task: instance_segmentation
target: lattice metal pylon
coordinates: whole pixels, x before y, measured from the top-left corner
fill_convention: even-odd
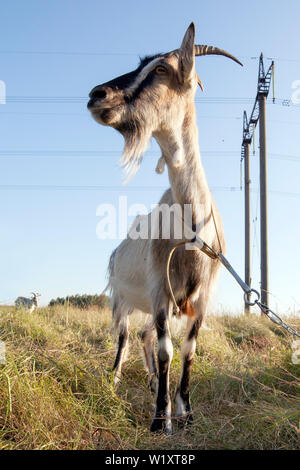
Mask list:
[[[244,162],[244,180],[245,202],[245,281],[250,287],[251,283],[251,270],[250,259],[251,255],[250,216],[250,187],[251,183],[250,176],[250,145],[252,141],[257,124],[260,118],[260,203],[261,215],[261,295],[263,303],[268,305],[268,254],[267,231],[267,195],[266,152],[266,137],[265,114],[265,102],[270,90],[270,86],[274,72],[274,64],[273,60],[266,74],[263,59],[263,54],[261,53],[259,61],[257,92],[255,101],[249,121],[245,110],[243,114],[243,133],[241,151],[241,162]],[[245,302],[245,313],[249,313],[249,306]],[[273,103],[275,99],[273,96]]]

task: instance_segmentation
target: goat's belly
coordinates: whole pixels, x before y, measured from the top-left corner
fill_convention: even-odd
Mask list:
[[[128,238],[121,243],[117,250],[114,261],[113,276],[113,286],[125,301],[125,302],[133,308],[146,312],[150,312],[152,309],[151,300],[148,294],[147,283],[148,276],[147,259],[147,255],[149,247],[149,241],[141,239],[133,240]]]
[[[138,291],[130,290],[126,299],[126,300],[134,309],[142,311],[146,313],[151,313],[152,309],[151,303],[149,298],[140,294],[144,294],[140,290]]]
[[[150,313],[152,311],[151,300],[147,294],[146,286],[144,283],[136,282],[136,280],[129,280],[115,278],[113,281],[113,285],[116,289],[118,293],[128,306],[132,307],[134,309],[140,310],[146,313]]]

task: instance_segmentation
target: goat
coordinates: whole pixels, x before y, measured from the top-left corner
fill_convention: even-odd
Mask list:
[[[200,157],[194,100],[197,84],[202,84],[195,70],[195,56],[214,54],[226,56],[242,65],[235,57],[223,50],[212,46],[194,45],[195,28],[192,22],[185,34],[180,48],[165,54],[159,54],[143,58],[136,70],[93,88],[89,95],[88,107],[94,119],[100,124],[113,127],[123,135],[125,143],[121,163],[129,175],[136,173],[151,136],[155,138],[161,148],[162,156],[158,163],[157,171],[162,172],[166,163],[171,187],[163,194],[158,207],[166,206],[171,208],[175,202],[183,208],[187,203],[192,209],[192,229],[218,252],[220,242],[225,251],[225,240],[221,219],[210,192]],[[172,233],[169,239],[162,238],[162,223],[159,222],[159,238],[134,239],[129,235],[112,253],[109,264],[109,286],[111,290],[113,324],[119,333],[118,350],[114,365],[115,383],[119,380],[122,363],[125,359],[128,345],[128,317],[135,309],[153,315],[145,327],[142,336],[145,364],[150,377],[151,391],[157,392],[155,413],[150,427],[150,431],[171,433],[171,403],[169,393],[169,370],[173,355],[173,348],[170,335],[169,320],[174,311],[174,306],[167,281],[166,268],[170,251],[178,242]],[[193,418],[189,395],[190,370],[195,352],[197,335],[206,311],[210,293],[219,269],[219,262],[208,257],[198,250],[185,250],[183,246],[175,251],[170,266],[170,278],[176,301],[182,313],[187,315],[187,329],[181,351],[182,364],[179,384],[175,395],[176,415],[181,423],[191,422]],[[158,339],[157,366],[154,349],[155,331]],[[136,222],[141,222],[147,218],[151,226],[151,214],[138,218]]]
[[[38,306],[39,296],[40,298],[41,294],[32,292],[32,297],[30,298],[23,297],[19,297],[16,299],[15,304],[17,308],[22,308],[26,309],[30,311],[30,313],[34,311]]]

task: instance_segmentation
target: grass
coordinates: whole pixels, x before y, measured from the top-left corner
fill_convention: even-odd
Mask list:
[[[6,365],[0,365],[0,449],[300,449],[300,366],[291,362],[291,337],[267,320],[252,315],[236,317],[227,315],[207,317],[207,325],[211,328],[200,332],[191,381],[191,398],[194,410],[194,423],[186,429],[179,429],[174,421],[174,432],[171,437],[152,435],[149,430],[153,409],[153,400],[148,389],[148,381],[141,358],[139,332],[142,325],[141,315],[131,319],[129,360],[124,364],[122,380],[116,391],[112,386],[111,369],[116,348],[109,329],[111,312],[93,310],[83,311],[64,307],[42,308],[31,314],[16,310],[12,307],[0,307],[0,339],[6,343]],[[171,395],[174,396],[180,369],[180,334],[175,324],[173,337],[174,355],[171,371]],[[290,317],[290,322],[300,330],[300,319]]]

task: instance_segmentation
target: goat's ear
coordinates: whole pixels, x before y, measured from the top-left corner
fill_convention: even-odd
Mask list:
[[[195,60],[194,50],[195,32],[195,26],[193,21],[188,28],[183,39],[181,46],[179,50],[179,69],[182,81],[183,82],[189,78],[194,68]]]

